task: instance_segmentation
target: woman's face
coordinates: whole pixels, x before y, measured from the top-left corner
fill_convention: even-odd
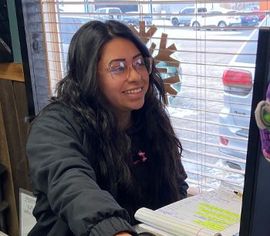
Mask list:
[[[129,113],[133,110],[139,109],[143,106],[146,92],[147,92],[149,85],[149,74],[146,68],[145,61],[140,52],[131,41],[121,38],[116,38],[105,44],[102,50],[101,58],[98,64],[99,87],[111,105],[116,114],[120,115],[125,113]]]

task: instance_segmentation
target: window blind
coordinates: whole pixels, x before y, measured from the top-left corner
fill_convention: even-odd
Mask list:
[[[55,85],[64,76],[68,45],[73,34],[85,22],[96,19],[102,20],[113,19],[121,21],[129,25],[142,39],[150,49],[165,82],[167,94],[168,110],[176,132],[183,146],[183,162],[188,175],[188,182],[191,188],[197,192],[219,187],[223,182],[243,187],[244,178],[250,111],[256,54],[258,31],[258,27],[269,26],[269,17],[270,1],[168,1],[145,0],[141,1],[65,0],[23,0],[24,9],[25,29],[27,33],[29,46],[28,52],[32,62],[32,84],[35,89],[36,111],[40,110],[46,103],[46,97],[54,93]]]

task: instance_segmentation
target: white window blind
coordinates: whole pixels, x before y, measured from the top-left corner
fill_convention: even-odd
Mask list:
[[[269,26],[269,17],[270,1],[158,1],[152,0],[136,1],[58,0],[45,0],[37,1],[23,0],[24,8],[25,27],[28,38],[29,48],[29,56],[32,60],[32,83],[36,93],[37,110],[41,109],[45,102],[38,102],[48,95],[53,94],[56,83],[64,76],[67,51],[70,40],[75,31],[86,21],[97,19],[101,20],[114,19],[124,22],[137,31],[152,52],[154,58],[165,82],[168,95],[168,110],[176,132],[183,145],[183,162],[188,175],[188,182],[192,189],[201,191],[211,188],[217,188],[223,182],[243,187],[251,101],[257,45],[258,29],[262,26]]]

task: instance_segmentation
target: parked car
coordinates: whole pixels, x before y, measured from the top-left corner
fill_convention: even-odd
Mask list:
[[[124,23],[133,25],[138,26],[140,21],[145,21],[145,25],[151,25],[152,23],[152,17],[153,16],[142,13],[134,11],[130,12],[123,13],[122,20]]]
[[[193,7],[185,7],[179,11],[179,15],[175,15],[171,17],[170,22],[171,20],[172,25],[176,26],[181,25],[185,26],[189,26],[192,18],[193,18],[194,15],[205,13],[207,12],[207,8],[203,7],[197,7],[199,8]]]
[[[249,128],[250,113],[253,89],[252,91],[254,77],[257,47],[258,29],[254,29],[250,39],[244,43],[241,49],[229,64],[229,67],[223,73],[222,80],[224,87],[224,104],[219,116],[219,151],[229,158],[224,162],[225,165],[232,168],[244,170],[246,157]],[[265,19],[260,26],[270,26],[270,21]]]
[[[259,21],[259,17],[256,15],[244,12],[245,14],[240,16],[241,18],[241,26],[253,26],[258,25]]]
[[[250,12],[246,12],[233,10],[232,11],[228,11],[228,14],[234,15],[238,15],[240,17],[241,21],[241,26],[254,26],[259,24],[259,17],[256,15]]]
[[[116,7],[107,7],[105,8],[100,8],[96,9],[95,13],[95,17],[96,19],[105,20],[110,20],[112,19],[117,20],[121,20],[122,18],[122,12],[120,8]]]
[[[232,15],[228,13],[228,10],[210,10],[206,13],[201,15],[194,16],[191,20],[191,21],[190,25],[194,28],[196,29],[205,28],[215,27],[222,28],[233,26],[237,26],[241,25],[241,20],[240,16],[236,15]]]

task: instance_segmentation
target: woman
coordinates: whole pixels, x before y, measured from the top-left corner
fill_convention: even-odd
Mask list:
[[[132,32],[127,26],[116,21],[108,21],[104,23],[97,21],[91,21],[80,28],[72,38],[68,55],[68,71],[66,76],[59,82],[56,95],[51,102],[39,115],[32,124],[27,144],[27,153],[34,193],[37,197],[34,213],[37,223],[29,235],[100,235],[104,236],[119,235],[137,235],[132,226],[136,223],[133,215],[138,208],[143,207],[155,209],[185,197],[187,193],[186,174],[180,160],[182,147],[173,130],[164,107],[165,95],[164,86],[161,78],[146,47]]]

